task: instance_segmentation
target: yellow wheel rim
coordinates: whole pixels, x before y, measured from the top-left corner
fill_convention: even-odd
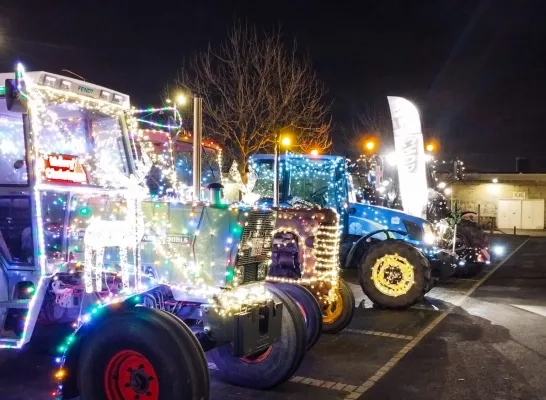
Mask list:
[[[343,309],[343,302],[341,294],[339,288],[336,292],[336,300],[332,302],[331,300],[323,309],[323,324],[329,324],[333,323],[342,315]]]
[[[397,297],[408,293],[415,282],[414,267],[407,259],[396,254],[392,255],[386,255],[378,259],[375,263],[371,272],[374,285],[381,293],[391,297]]]

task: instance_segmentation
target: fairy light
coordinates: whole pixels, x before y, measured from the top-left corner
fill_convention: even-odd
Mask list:
[[[308,286],[322,304],[327,304],[336,299],[339,282],[339,252],[341,233],[339,222],[339,216],[334,209],[321,209],[286,209],[278,212],[279,224],[273,233],[290,233],[294,235],[303,251],[303,270],[301,278],[293,278],[268,276],[267,281],[293,283]],[[309,238],[313,238],[314,242],[312,249],[304,245]]]
[[[142,109],[132,109],[131,112],[133,115],[148,114],[147,116],[158,113],[162,114],[166,112],[173,112],[174,118],[176,125],[167,124],[149,120],[144,117],[139,118],[137,117],[134,119],[137,121],[160,129],[177,130],[182,127],[182,119],[180,114],[177,108],[172,106],[164,106],[166,107],[154,108],[153,107]]]

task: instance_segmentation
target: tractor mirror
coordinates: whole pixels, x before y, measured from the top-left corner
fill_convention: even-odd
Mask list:
[[[16,112],[25,113],[27,109],[27,102],[22,94],[21,89],[18,85],[16,79],[6,79],[5,84],[6,91],[5,95],[6,103],[6,107],[9,111]],[[23,85],[22,81],[20,84]]]

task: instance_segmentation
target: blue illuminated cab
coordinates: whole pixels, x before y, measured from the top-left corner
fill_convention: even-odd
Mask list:
[[[436,240],[432,224],[426,220],[398,210],[368,204],[358,201],[351,177],[347,170],[345,157],[326,155],[301,155],[292,154],[280,156],[279,171],[279,206],[292,207],[299,204],[306,206],[316,205],[334,209],[339,213],[342,223],[342,238],[341,259],[343,268],[356,268],[359,261],[355,250],[363,241],[374,242],[390,238],[403,240],[413,245],[423,252],[429,260],[434,275],[441,277],[452,275],[454,271],[454,263],[447,253],[436,246]],[[260,204],[268,206],[272,204],[273,199],[274,155],[255,155],[250,158],[250,166],[258,178],[253,192],[261,195]]]

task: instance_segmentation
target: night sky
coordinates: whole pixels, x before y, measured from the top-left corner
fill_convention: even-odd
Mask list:
[[[10,71],[18,59],[30,70],[45,70],[58,73],[65,68],[84,76],[87,80],[131,95],[133,102],[140,106],[157,105],[164,85],[173,79],[183,60],[206,46],[208,42],[219,43],[236,18],[246,18],[260,28],[268,29],[281,26],[288,44],[296,37],[301,53],[308,53],[320,77],[328,87],[333,102],[334,140],[341,130],[351,128],[354,116],[373,106],[380,111],[387,107],[385,95],[400,95],[415,101],[422,111],[425,135],[439,139],[444,156],[460,156],[472,169],[506,171],[515,171],[515,156],[529,156],[538,170],[546,170],[545,140],[546,132],[546,0],[469,1],[441,0],[332,2],[320,1],[229,1],[225,0],[209,1],[47,1],[3,0],[0,5],[0,69]]]

